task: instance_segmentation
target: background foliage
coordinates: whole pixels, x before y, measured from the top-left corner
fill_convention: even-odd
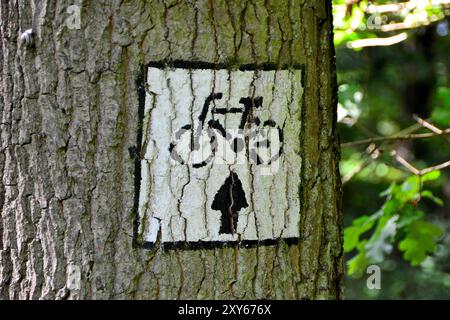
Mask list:
[[[346,298],[403,299],[450,298],[450,161],[450,134],[440,131],[450,128],[450,90],[449,86],[450,48],[449,24],[450,0],[383,1],[334,0],[334,21],[339,90],[338,120],[340,124],[342,151],[341,171],[344,185],[344,217],[346,227],[344,237],[347,266]],[[382,271],[381,290],[368,290],[366,284],[366,267],[371,264],[378,264]]]

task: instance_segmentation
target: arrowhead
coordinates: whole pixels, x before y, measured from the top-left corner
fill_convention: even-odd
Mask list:
[[[245,191],[243,190],[241,181],[236,173],[231,172],[229,177],[224,182],[216,194],[213,201],[211,209],[221,211],[221,226],[219,232],[221,234],[234,234],[237,228],[238,216],[238,212],[243,208],[249,207],[245,196]]]

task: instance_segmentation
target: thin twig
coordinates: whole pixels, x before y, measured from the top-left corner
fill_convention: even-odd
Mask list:
[[[416,1],[409,1],[405,2],[388,4],[384,4],[378,5],[371,4],[367,7],[366,12],[366,13],[370,14],[391,13],[399,13],[404,9],[408,9],[408,11],[410,11],[416,8],[419,3]],[[437,0],[439,1],[434,1],[435,6],[445,7],[450,4],[450,0]]]
[[[416,115],[413,115],[413,118],[421,125],[431,131],[438,134],[442,134],[443,130],[430,123],[430,122],[424,119],[423,119]],[[446,143],[450,145],[450,138],[447,136],[445,136],[445,139]]]
[[[450,166],[450,160],[446,162],[420,170],[415,167],[410,163],[402,157],[394,150],[391,154],[398,162],[406,168],[412,173],[419,176],[422,176],[426,174],[435,170],[439,170]]]
[[[392,156],[402,165],[412,173],[416,175],[420,175],[420,170],[415,167],[402,157],[394,150],[391,153]]]
[[[418,123],[398,132],[395,136],[387,137],[376,137],[352,142],[344,143],[340,146],[344,147],[348,147],[371,143],[371,145],[367,148],[366,153],[370,156],[363,163],[343,177],[342,180],[343,185],[347,183],[356,175],[369,165],[372,161],[377,160],[378,156],[384,151],[380,148],[385,142],[403,140],[427,138],[438,136],[444,136],[448,139],[446,135],[450,134],[450,128],[443,130],[438,128],[426,120],[414,115],[414,118]],[[391,153],[394,159],[410,172],[420,176],[435,170],[439,170],[450,166],[450,161],[434,166],[419,170],[393,150]],[[433,132],[434,133],[413,134],[413,132],[423,127]],[[378,142],[378,146],[374,143]]]
[[[390,46],[401,42],[407,39],[408,35],[405,31],[401,33],[394,36],[382,38],[374,38],[360,39],[348,42],[347,45],[350,48],[360,48],[378,46]]]
[[[448,161],[441,164],[434,166],[426,168],[422,170],[420,170],[420,175],[423,175],[430,172],[435,170],[439,170],[450,166],[450,161]]]
[[[401,135],[397,135],[385,137],[379,137],[360,140],[341,144],[342,148],[350,147],[367,144],[379,142],[395,141],[406,140],[423,139],[430,138],[438,136],[444,136],[450,134],[450,127],[449,129],[444,130],[440,133],[429,133],[415,134]]]
[[[404,129],[399,131],[396,135],[402,135],[411,134],[422,128],[422,126],[420,124],[416,123]]]
[[[352,179],[374,161],[378,159],[383,152],[382,146],[383,148],[384,141],[381,141],[378,145],[374,144],[369,145],[366,149],[365,153],[369,156],[363,163],[353,170],[342,177],[342,184],[344,185],[348,183]],[[422,125],[416,123],[398,132],[397,135],[411,134],[418,130],[422,128]],[[373,133],[358,122],[357,123],[361,129],[370,135],[374,136],[375,134]]]
[[[419,124],[433,132],[439,134],[441,134],[443,131],[432,124],[426,120],[419,117],[418,115],[414,114],[413,117]]]
[[[354,176],[358,174],[368,166],[382,154],[381,150],[377,148],[375,144],[372,144],[374,145],[370,145],[366,150],[366,155],[367,153],[368,157],[364,162],[342,177],[342,185],[344,185],[350,181]]]
[[[413,29],[416,29],[420,27],[428,26],[444,19],[445,18],[439,17],[435,17],[437,18],[431,18],[427,20],[421,22],[413,23],[412,24],[404,22],[396,23],[391,23],[382,25],[380,29],[383,32],[388,32]]]

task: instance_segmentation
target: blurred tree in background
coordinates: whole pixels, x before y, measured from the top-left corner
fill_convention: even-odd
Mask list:
[[[334,0],[334,20],[339,92],[338,120],[340,124],[342,151],[341,171],[344,187],[345,246],[348,277],[346,287],[347,298],[405,299],[450,298],[450,89],[449,85],[450,51],[449,22],[450,0],[380,1]],[[380,265],[382,271],[381,290],[369,290],[366,285],[366,267],[372,264]]]

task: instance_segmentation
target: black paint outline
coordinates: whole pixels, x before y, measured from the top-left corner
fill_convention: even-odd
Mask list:
[[[144,249],[157,249],[161,248],[166,251],[173,250],[195,250],[204,249],[208,250],[226,248],[234,247],[238,246],[241,248],[253,248],[261,246],[279,246],[280,244],[284,244],[290,246],[299,244],[299,237],[292,237],[290,238],[279,238],[275,239],[255,240],[227,241],[186,241],[164,242],[160,243],[150,242],[146,242],[142,245]]]
[[[143,131],[143,123],[145,115],[145,102],[146,94],[145,85],[147,81],[148,69],[152,67],[160,69],[170,68],[171,69],[177,68],[195,70],[204,69],[221,70],[223,69],[231,71],[239,70],[242,71],[270,71],[287,70],[291,69],[296,70],[301,70],[302,78],[301,77],[302,87],[304,87],[305,64],[280,64],[268,62],[257,64],[253,63],[249,64],[238,64],[237,62],[223,63],[214,63],[202,61],[168,60],[152,61],[142,66],[140,74],[137,78],[136,83],[138,90],[138,125],[136,146],[129,148],[131,158],[134,158],[135,166],[135,177],[134,181],[135,187],[134,201],[133,212],[134,210],[132,247],[153,250],[161,248],[164,250],[191,250],[225,248],[238,246],[244,248],[252,248],[262,246],[277,246],[281,244],[285,244],[289,246],[299,244],[299,237],[294,237],[259,240],[223,241],[198,241],[194,242],[190,241],[162,242],[157,241],[155,242],[143,241],[139,239],[139,228],[140,224],[139,207],[139,201],[141,177],[141,154]]]
[[[222,63],[214,63],[202,61],[168,60],[163,60],[161,61],[152,61],[147,64],[147,68],[154,67],[154,68],[163,69],[168,68],[172,69],[177,68],[195,70],[203,69],[214,70],[221,70],[225,69],[231,71],[239,70],[242,71],[268,71],[287,70],[291,69],[298,70],[303,70],[305,66],[302,64],[280,64],[269,62],[265,62],[258,64],[253,63],[247,64],[237,64],[236,62]]]
[[[138,90],[138,125],[136,141],[136,146],[129,149],[130,150],[134,149],[134,154],[130,151],[131,156],[134,157],[135,167],[135,176],[134,182],[135,186],[134,205],[133,235],[132,244],[133,248],[145,246],[145,241],[143,242],[139,241],[139,228],[140,224],[139,207],[139,201],[141,178],[141,154],[143,134],[143,127],[145,115],[145,103],[146,93],[145,86],[147,79],[147,74],[148,68],[143,66],[141,73],[137,78],[136,83]]]

